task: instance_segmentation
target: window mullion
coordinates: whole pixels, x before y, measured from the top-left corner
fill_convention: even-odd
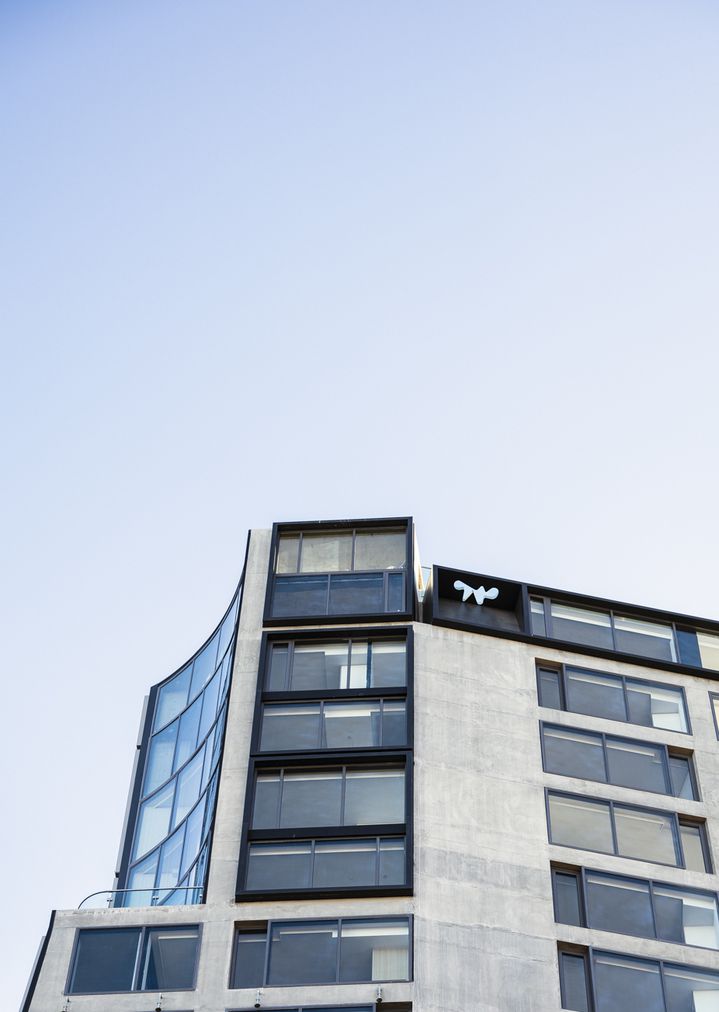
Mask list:
[[[656,913],[654,891],[654,881],[649,879],[648,884],[650,900],[650,907],[652,915],[654,934],[654,938],[658,940],[660,939],[658,928],[658,923]]]
[[[265,949],[265,953],[263,973],[262,984],[266,985],[268,981],[270,954],[272,936],[273,922],[268,920],[267,927]]]
[[[616,827],[614,808],[614,803],[609,800],[610,823],[612,832],[613,846],[613,852],[615,856],[620,856],[618,848],[618,841]]]
[[[142,927],[138,934],[138,942],[135,959],[131,989],[133,991],[141,990],[140,986],[141,964],[142,953],[144,945],[144,940],[147,929]],[[159,869],[159,861],[158,866]]]
[[[336,966],[335,982],[340,982],[340,962],[341,952],[342,930],[343,919],[340,918],[336,921],[337,925],[337,943]]]

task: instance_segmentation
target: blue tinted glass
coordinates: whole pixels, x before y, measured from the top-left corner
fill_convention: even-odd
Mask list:
[[[181,717],[174,766],[175,770],[183,765],[192,754],[196,748],[202,703],[202,697],[199,697]]]
[[[153,894],[160,850],[156,850],[153,854],[135,866],[131,871],[128,882],[128,889],[133,891],[124,894],[122,906],[142,906],[151,905],[153,901]]]
[[[219,634],[215,634],[212,639],[195,659],[193,667],[192,680],[190,692],[190,698],[193,698],[207,682],[215,671],[219,638]]]
[[[218,659],[222,658],[229,644],[233,634],[237,615],[237,611],[239,599],[239,595],[237,595],[220,629],[219,640]]]
[[[384,576],[380,574],[333,574],[330,579],[329,614],[372,614],[385,612],[384,591]]]
[[[275,585],[273,597],[272,614],[277,617],[300,615],[323,615],[327,613],[327,576],[311,576],[281,577],[277,576],[275,580]]]
[[[201,750],[182,771],[178,776],[173,821],[174,826],[178,825],[188,814],[196,802],[199,796],[201,784],[204,754]]]
[[[679,655],[680,661],[684,664],[698,667],[702,667],[701,657],[696,633],[691,630],[681,629],[677,629],[676,632],[679,650]]]
[[[193,863],[197,857],[202,839],[202,828],[205,811],[204,804],[201,802],[194,810],[188,819],[186,825],[186,831],[180,871],[178,877],[184,876],[188,869]]]
[[[161,888],[167,888],[175,885],[179,878],[179,874],[185,828],[183,825],[165,843],[162,847],[161,852],[158,883]]]
[[[202,711],[198,734],[198,741],[202,741],[207,734],[215,719],[216,713],[221,672],[219,670],[207,686],[202,695],[203,700]]]
[[[388,598],[387,611],[392,612],[400,612],[404,610],[404,591],[405,579],[403,574],[388,574]]]
[[[191,674],[191,666],[188,665],[172,679],[159,690],[157,700],[154,724],[154,730],[158,730],[179,713],[186,705]]]
[[[148,795],[170,777],[173,767],[173,759],[179,723],[177,719],[173,723],[157,734],[151,739],[143,788],[143,796]]]
[[[72,978],[69,990],[71,994],[130,991],[132,987],[137,950],[140,937],[140,929],[83,929],[79,933]]]

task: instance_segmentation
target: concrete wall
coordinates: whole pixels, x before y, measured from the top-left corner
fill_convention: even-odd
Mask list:
[[[167,994],[163,1009],[202,1012],[253,1008],[255,992],[227,989],[235,923],[271,919],[401,914],[414,914],[414,983],[383,985],[385,1002],[412,1000],[414,1012],[551,1012],[560,1008],[557,957],[557,939],[719,969],[719,953],[554,924],[549,868],[551,860],[714,889],[719,888],[717,877],[548,845],[544,795],[545,786],[707,817],[714,858],[719,859],[719,753],[707,693],[718,685],[707,680],[541,648],[542,660],[565,661],[686,687],[693,736],[541,710],[537,705],[535,670],[536,650],[533,645],[424,625],[415,624],[415,897],[236,904],[234,900],[269,548],[269,532],[258,531],[251,538],[234,671],[207,900],[203,906],[103,911],[65,911],[58,914],[31,1012],[60,1012],[75,931],[78,927],[141,924],[202,923],[203,933],[197,991]],[[609,729],[636,738],[694,748],[702,802],[688,802],[542,773],[539,736],[539,718],[590,729]],[[372,1002],[377,987],[370,984],[265,989],[262,1007]],[[72,996],[70,1012],[143,1012],[154,1008],[154,995]]]

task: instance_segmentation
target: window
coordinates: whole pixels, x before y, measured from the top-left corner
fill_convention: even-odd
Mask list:
[[[271,609],[271,617],[400,613],[406,610],[406,574],[408,570],[408,527],[394,528],[367,528],[315,531],[283,531],[278,538]]]
[[[530,630],[533,635],[646,658],[663,663],[673,663],[719,671],[719,633],[684,627],[673,622],[619,614],[611,608],[595,608],[577,604],[557,601],[539,595],[530,597]]]
[[[710,692],[709,695],[714,721],[715,731],[719,739],[719,694]]]
[[[598,1012],[698,1012],[715,1012],[719,1007],[719,974],[705,969],[626,956],[615,953],[592,950],[588,955],[560,950],[559,957],[563,1009],[585,1012],[591,1008]],[[592,965],[592,982],[587,971],[588,958]],[[594,993],[594,1000],[590,1005],[589,996],[590,987]]]
[[[402,639],[379,639],[374,641],[358,640],[345,640],[338,642],[324,642],[298,641],[290,643],[272,643],[268,646],[264,690],[274,692],[359,690],[406,686],[407,676],[406,641]]]
[[[199,926],[194,925],[165,927],[80,929],[78,933],[67,992],[71,994],[89,994],[134,991],[189,990],[195,987],[195,974],[199,943]]]
[[[400,981],[410,979],[410,923],[407,917],[272,922],[263,930],[237,931],[234,961],[230,987],[238,987]]]
[[[548,791],[548,811],[550,843],[685,868],[695,871],[709,872],[711,868],[703,824],[678,817],[675,813],[660,811]]]
[[[338,749],[403,746],[407,744],[406,703],[402,700],[365,699],[351,702],[323,702],[300,704],[264,704],[262,714],[260,752],[276,752],[296,750]]]
[[[325,839],[250,843],[245,888],[249,891],[268,892],[307,889],[340,891],[344,889],[358,888],[403,886],[406,882],[406,866],[405,841],[403,837],[351,837],[340,839]]]
[[[252,829],[262,829],[332,826],[351,826],[401,824],[405,821],[405,776],[404,765],[379,766],[298,768],[294,767],[259,771],[256,778]]]
[[[539,701],[542,706],[631,723],[685,733],[689,730],[686,706],[683,691],[679,688],[611,674],[567,666],[556,668],[546,665],[539,665],[537,671]]]
[[[555,725],[541,725],[544,770],[547,772],[608,783],[619,786],[697,800],[690,758],[677,754],[663,746]]]
[[[558,922],[719,950],[719,912],[716,894],[661,883],[586,870],[553,869],[555,918]]]

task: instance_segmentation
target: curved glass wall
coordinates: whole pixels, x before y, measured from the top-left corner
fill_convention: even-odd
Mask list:
[[[241,587],[237,591],[227,613],[209,640],[184,667],[160,685],[151,698],[150,731],[137,775],[141,784],[131,823],[132,842],[121,887],[129,891],[121,895],[116,905],[129,906],[202,903],[203,899],[211,834],[214,822],[217,788],[232,667]]]

